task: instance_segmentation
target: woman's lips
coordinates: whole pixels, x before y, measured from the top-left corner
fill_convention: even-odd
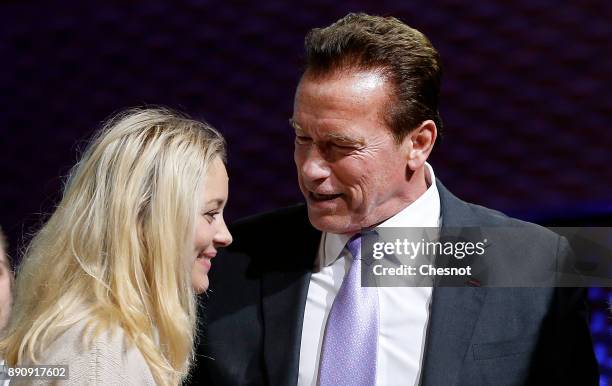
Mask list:
[[[215,257],[217,253],[216,252],[203,253],[203,252],[199,254],[196,258],[196,261],[208,269],[210,269],[211,265],[211,260]]]
[[[207,257],[197,257],[196,259],[197,263],[198,263],[204,266],[205,268],[210,269],[211,265],[211,259]]]

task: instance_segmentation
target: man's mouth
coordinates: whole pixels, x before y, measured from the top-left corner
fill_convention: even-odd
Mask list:
[[[309,196],[311,200],[318,202],[329,201],[337,198],[343,195],[341,194],[321,194],[313,192],[309,192]]]

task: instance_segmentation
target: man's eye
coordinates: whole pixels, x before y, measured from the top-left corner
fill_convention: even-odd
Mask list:
[[[343,150],[352,150],[353,148],[353,146],[340,144],[333,144],[333,147]]]
[[[335,151],[344,152],[349,152],[355,150],[355,147],[347,144],[333,143],[334,144],[330,144],[330,148]]]

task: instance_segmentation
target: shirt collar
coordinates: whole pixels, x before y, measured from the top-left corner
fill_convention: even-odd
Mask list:
[[[433,169],[430,164],[426,162],[425,165],[426,169],[425,176],[428,189],[416,200],[396,214],[379,225],[379,227],[435,227],[439,226],[440,214],[440,200]],[[343,235],[326,232],[323,232],[322,241],[323,253],[321,266],[328,266],[334,263],[339,257],[351,235]]]

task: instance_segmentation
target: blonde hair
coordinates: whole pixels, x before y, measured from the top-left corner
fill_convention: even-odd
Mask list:
[[[48,344],[75,323],[85,319],[93,332],[90,342],[104,330],[119,327],[123,329],[128,340],[140,350],[158,384],[177,384],[186,376],[192,359],[196,324],[196,302],[191,283],[188,258],[191,253],[195,217],[198,210],[199,194],[208,165],[218,156],[225,161],[225,144],[221,135],[209,126],[167,109],[130,109],[109,120],[95,137],[71,172],[58,207],[27,248],[16,282],[16,298],[6,337],[0,343],[0,349],[7,363],[12,366],[27,360],[34,362]]]

